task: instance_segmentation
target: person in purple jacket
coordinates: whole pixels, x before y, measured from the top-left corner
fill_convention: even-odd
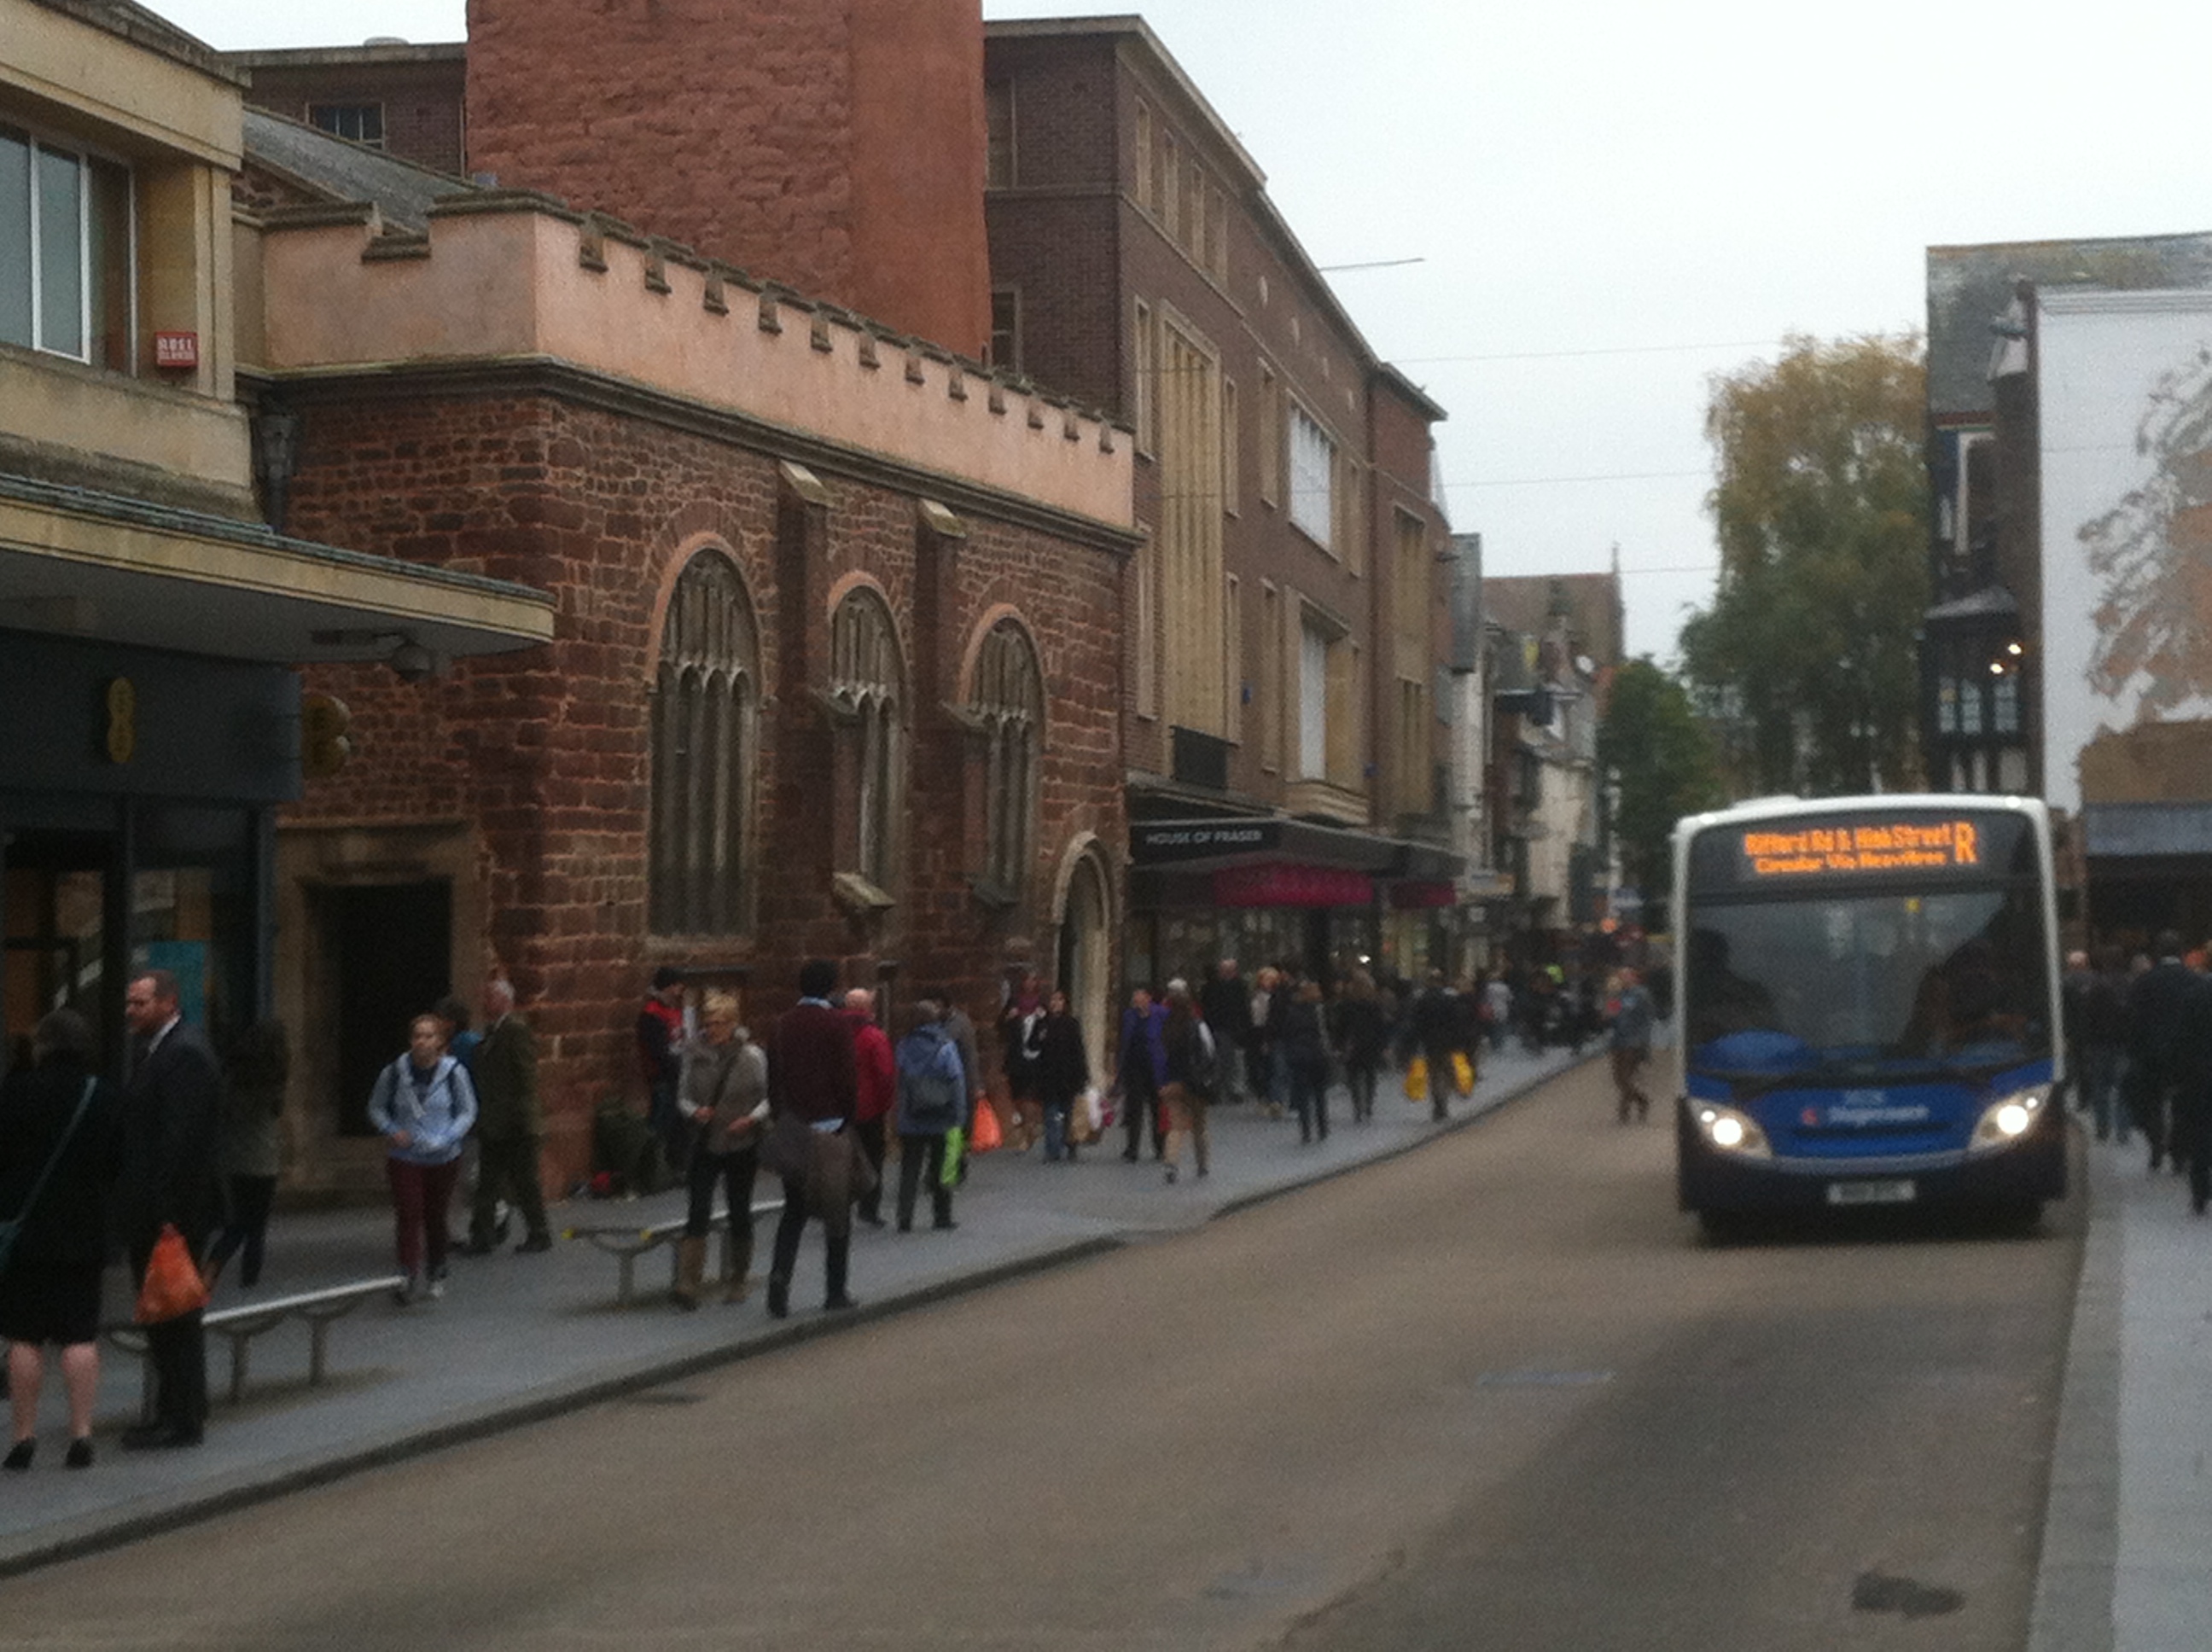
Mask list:
[[[1122,1157],[1127,1162],[1137,1163],[1146,1121],[1150,1121],[1154,1160],[1164,1157],[1166,1135],[1158,1102],[1168,1072],[1164,1034],[1167,1014],[1165,1005],[1155,1002],[1148,987],[1134,988],[1129,1007],[1125,1011],[1116,1048],[1116,1083],[1121,1090],[1127,1143]]]

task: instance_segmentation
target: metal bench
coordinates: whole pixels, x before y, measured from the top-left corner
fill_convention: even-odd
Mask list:
[[[574,1224],[562,1230],[564,1239],[581,1239],[617,1259],[618,1268],[617,1304],[628,1307],[634,1301],[635,1265],[639,1258],[664,1245],[671,1248],[671,1286],[677,1283],[680,1264],[674,1242],[681,1237],[688,1220],[684,1216],[650,1224]],[[719,1227],[720,1234],[720,1272],[726,1278],[733,1266],[732,1236],[726,1222],[727,1208],[717,1206],[710,1218],[710,1225]],[[778,1196],[755,1201],[750,1207],[754,1217],[781,1212],[784,1200]]]
[[[204,1328],[228,1340],[230,1353],[229,1402],[240,1404],[249,1374],[249,1351],[252,1339],[292,1319],[302,1321],[310,1327],[309,1384],[319,1385],[326,1379],[329,1327],[371,1297],[392,1293],[404,1285],[404,1275],[393,1273],[261,1301],[238,1303],[204,1314]],[[150,1360],[146,1359],[145,1327],[131,1323],[106,1327],[106,1339],[116,1346],[142,1357],[143,1413],[150,1419],[153,1415],[155,1376]]]

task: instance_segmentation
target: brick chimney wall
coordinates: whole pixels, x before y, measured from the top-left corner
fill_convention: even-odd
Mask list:
[[[982,28],[977,0],[470,0],[467,93],[471,170],[496,173],[503,186],[543,190],[970,355],[981,357],[988,340],[989,288],[983,210]]]

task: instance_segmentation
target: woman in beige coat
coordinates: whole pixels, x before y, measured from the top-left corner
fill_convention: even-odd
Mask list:
[[[757,1169],[761,1127],[768,1116],[766,1057],[739,1025],[737,999],[726,992],[709,992],[702,1001],[702,1036],[686,1046],[677,1102],[679,1114],[691,1134],[687,1221],[679,1249],[678,1281],[671,1296],[686,1311],[698,1307],[714,1192],[720,1184],[727,1203],[731,1253],[725,1300],[734,1303],[746,1298],[752,1247],[751,1200]]]

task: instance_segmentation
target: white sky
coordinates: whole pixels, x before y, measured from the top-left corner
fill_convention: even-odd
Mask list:
[[[1933,245],[2212,229],[2212,149],[2205,143],[2204,71],[2212,57],[2212,7],[2182,0],[2120,0],[2042,13],[2011,0],[1865,0],[1815,6],[1796,0],[1152,0],[1118,8],[1055,0],[983,0],[989,19],[1139,10],[1264,170],[1276,203],[1320,265],[1419,257],[1421,264],[1331,276],[1372,346],[1450,410],[1437,441],[1455,527],[1483,533],[1492,574],[1600,571],[1620,546],[1632,651],[1670,658],[1685,610],[1710,598],[1715,550],[1702,501],[1711,477],[1702,421],[1709,375],[1763,356],[1791,329],[1826,337],[1924,325],[1923,248]],[[463,0],[148,0],[153,8],[219,48],[356,44],[374,33],[422,42],[464,38]]]

